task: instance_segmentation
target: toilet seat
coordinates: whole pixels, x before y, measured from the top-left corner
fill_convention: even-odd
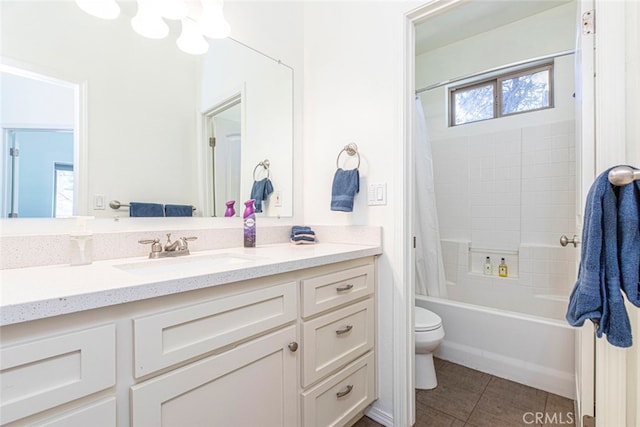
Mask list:
[[[420,332],[431,331],[440,328],[442,325],[442,321],[440,317],[436,314],[428,310],[421,307],[415,307],[415,331]]]

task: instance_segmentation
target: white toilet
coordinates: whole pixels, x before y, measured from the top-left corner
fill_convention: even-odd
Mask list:
[[[445,335],[441,318],[436,314],[426,309],[416,306],[415,313],[415,387],[419,389],[434,389],[437,385],[437,381],[433,359],[433,353],[442,341]]]

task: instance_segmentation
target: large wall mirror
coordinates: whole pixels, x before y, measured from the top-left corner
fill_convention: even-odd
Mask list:
[[[136,11],[135,2],[119,2],[122,12],[115,21],[100,20],[85,13],[71,1],[4,1],[0,4],[2,24],[2,144],[21,156],[3,155],[2,192],[2,217],[60,217],[87,213],[97,217],[128,216],[128,208],[112,209],[108,203],[115,199],[123,205],[133,202],[193,205],[195,216],[223,216],[227,201],[235,200],[236,215],[241,214],[240,206],[250,197],[254,182],[269,177],[274,190],[263,204],[263,215],[285,217],[293,215],[293,68],[234,39],[209,40],[210,50],[202,56],[192,56],[179,50],[175,43],[180,23],[168,21],[172,31],[166,39],[154,40],[141,37],[132,30],[130,22]],[[45,150],[57,152],[64,144],[67,156],[61,161],[51,160]],[[34,175],[41,175],[48,181],[35,192]],[[29,166],[28,155],[40,160]],[[38,200],[42,206],[36,209],[28,207]],[[270,167],[257,166],[267,160]]]

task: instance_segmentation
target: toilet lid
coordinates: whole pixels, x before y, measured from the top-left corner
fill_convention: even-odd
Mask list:
[[[421,307],[415,307],[415,331],[428,331],[433,330],[438,328],[442,326],[442,321],[440,317],[436,314],[428,310]]]

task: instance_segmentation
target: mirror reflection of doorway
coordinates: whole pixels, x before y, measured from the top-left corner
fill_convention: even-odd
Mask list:
[[[215,217],[225,217],[226,202],[235,201],[235,217],[240,214],[241,164],[241,144],[242,140],[241,119],[241,96],[238,94],[205,114],[206,120],[207,137],[211,151],[210,159],[213,194],[213,203],[212,212]]]
[[[3,59],[0,69],[0,82],[2,89],[2,115],[0,123],[2,140],[2,172],[0,176],[0,217],[45,218],[68,217],[74,215],[77,204],[78,183],[78,138],[76,134],[79,85],[32,71],[29,65],[14,66],[6,64]]]
[[[74,139],[73,130],[24,129],[5,129],[5,136],[8,143],[8,148],[4,153],[8,156],[7,183],[5,187],[8,209],[7,217],[49,218],[54,217],[67,217],[73,215],[73,198],[74,178],[73,173]]]

